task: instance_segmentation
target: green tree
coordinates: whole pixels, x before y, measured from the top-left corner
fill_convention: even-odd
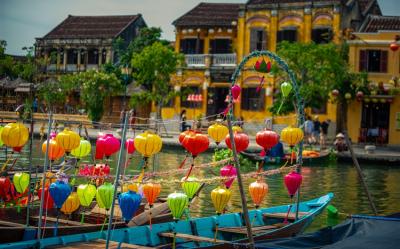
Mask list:
[[[176,71],[177,66],[183,62],[183,55],[176,53],[168,46],[164,45],[160,42],[156,42],[151,45],[146,47],[139,53],[133,54],[132,62],[131,64],[134,69],[133,76],[136,84],[144,89],[144,91],[136,93],[132,95],[130,104],[135,108],[138,104],[155,102],[157,106],[157,118],[161,119],[161,110],[162,106],[169,102],[176,94],[170,83],[170,75]]]

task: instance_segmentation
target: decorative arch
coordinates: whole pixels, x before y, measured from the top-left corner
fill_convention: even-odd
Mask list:
[[[269,24],[270,22],[270,20],[268,16],[262,15],[255,15],[251,17],[246,20],[246,24],[251,24],[255,22],[261,22],[259,23]]]
[[[312,24],[314,25],[312,26],[327,26],[332,24],[333,20],[333,16],[329,13],[317,13],[313,18]]]
[[[289,26],[285,24],[293,24],[293,23],[297,25],[301,25],[303,22],[303,17],[299,15],[292,14],[292,15],[283,16],[279,21],[279,26]]]
[[[185,85],[191,85],[202,84],[204,81],[203,77],[195,76],[190,76],[186,78],[183,83]]]

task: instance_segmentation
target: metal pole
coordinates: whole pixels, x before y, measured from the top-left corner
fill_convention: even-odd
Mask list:
[[[46,177],[46,173],[49,163],[48,152],[49,154],[49,145],[51,129],[52,124],[53,120],[53,114],[50,108],[49,114],[48,129],[47,134],[46,149],[45,158],[45,162],[43,171],[42,182],[42,186],[41,197],[39,215],[38,228],[38,232],[37,237],[39,241],[40,239],[42,222],[43,211],[44,203],[45,185]]]
[[[114,188],[113,199],[110,214],[108,226],[106,241],[106,249],[110,248],[109,247],[109,242],[111,234],[111,230],[113,218],[115,204],[115,200],[117,195],[118,185],[119,181],[120,169],[123,165],[122,160],[123,162],[123,155],[125,148],[125,142],[127,126],[127,112],[125,112],[124,115],[124,119],[123,130],[121,140],[121,145],[119,153],[118,162],[115,177],[114,184]]]
[[[250,248],[254,248],[254,239],[252,234],[252,230],[251,223],[249,217],[247,205],[246,195],[245,194],[240,171],[240,165],[237,153],[236,148],[233,131],[232,128],[232,122],[233,110],[232,112],[233,99],[231,91],[230,92],[230,99],[229,104],[231,107],[227,117],[229,133],[231,144],[235,165],[237,172],[237,176],[240,194],[241,195],[241,199],[242,209],[247,230],[247,234],[250,245]]]
[[[32,109],[31,116],[30,137],[29,152],[29,179],[30,179],[28,191],[28,200],[27,204],[26,221],[26,226],[29,227],[30,206],[31,196],[32,188],[31,190],[32,172],[32,152],[33,148],[34,130],[33,111]]]
[[[367,195],[369,203],[373,212],[376,217],[378,214],[376,207],[373,201],[373,199],[369,191],[368,187],[366,183],[360,166],[356,157],[354,153],[353,148],[348,136],[347,131],[343,131],[344,134],[346,142],[349,148],[350,153],[354,164],[357,171],[362,184],[365,191]]]

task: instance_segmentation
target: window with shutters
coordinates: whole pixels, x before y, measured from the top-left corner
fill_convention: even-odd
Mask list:
[[[230,39],[212,39],[214,40],[210,40],[210,44],[211,54],[225,54],[232,53],[232,40]]]
[[[264,50],[267,48],[267,42],[266,44],[267,36],[265,30],[261,28],[252,28],[250,34],[250,52],[257,50],[259,51]]]
[[[184,54],[203,54],[204,42],[204,40],[202,39],[190,38],[188,39],[181,39],[180,42],[180,52]]]
[[[388,56],[388,52],[384,50],[360,50],[359,59],[359,71],[374,72],[382,73],[386,73],[387,71]]]
[[[288,28],[278,31],[277,37],[277,41],[278,43],[283,41],[296,42],[297,40],[297,28],[293,27],[294,28]]]
[[[317,28],[312,30],[312,41],[313,41],[317,44],[321,44],[328,43],[332,40],[333,36],[332,30],[329,28]]]
[[[242,91],[241,103],[241,107],[243,110],[258,111],[263,111],[265,107],[265,89],[261,89],[261,91],[257,93],[257,88],[255,87],[250,87],[248,88],[243,88]]]

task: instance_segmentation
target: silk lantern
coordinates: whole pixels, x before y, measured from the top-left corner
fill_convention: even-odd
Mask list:
[[[254,66],[254,68],[257,72],[264,73],[269,73],[271,70],[271,63],[269,60],[267,63],[263,57],[260,57],[256,62]]]
[[[102,139],[102,141],[99,146],[103,147],[100,149],[107,158],[108,158],[113,154],[117,152],[120,148],[120,141],[111,134],[105,134],[104,137],[100,138]]]
[[[215,141],[217,145],[224,139],[229,132],[228,128],[224,125],[217,123],[210,126],[209,127],[207,131],[208,131],[208,135]]]
[[[56,138],[57,143],[64,149],[67,155],[74,149],[78,147],[80,144],[80,136],[75,132],[67,128],[66,127],[63,131],[57,134],[55,140]]]
[[[234,139],[237,153],[239,153],[243,151],[248,148],[249,142],[249,138],[247,134],[243,133],[235,132],[234,135]],[[228,134],[225,139],[225,142],[228,147],[228,148],[232,150],[232,147],[230,139],[230,135]]]
[[[259,207],[267,193],[268,193],[268,185],[264,182],[260,180],[257,180],[249,185],[249,189],[250,195],[257,209]]]
[[[91,151],[91,146],[90,142],[82,138],[80,141],[80,142],[79,146],[71,151],[71,154],[75,157],[79,159],[81,159],[87,156]]]
[[[178,138],[180,144],[182,144],[183,141],[186,135],[193,133],[196,133],[192,130],[187,130],[185,131],[180,133],[180,134]]]
[[[70,214],[74,212],[79,209],[80,203],[79,198],[76,192],[74,192],[70,194],[64,203],[61,208],[61,211],[65,214]]]
[[[134,139],[130,138],[126,140],[125,145],[126,149],[128,154],[133,154],[135,150],[134,141]]]
[[[188,177],[185,181],[184,177],[183,180],[182,185],[181,183],[182,188],[189,199],[190,200],[193,198],[198,191],[200,189],[201,185],[198,179],[194,177]]]
[[[55,139],[50,139],[49,141],[49,145],[48,156],[49,160],[54,161],[60,159],[65,153],[64,149],[59,145]],[[45,154],[47,150],[47,141],[44,141],[43,145],[42,143],[42,152]]]
[[[396,52],[399,48],[399,43],[398,45],[397,41],[395,41],[390,44],[390,49],[394,52]]]
[[[93,200],[96,195],[97,190],[95,186],[91,184],[80,184],[77,189],[77,193],[79,200],[80,204],[84,207],[89,207]]]
[[[107,182],[97,188],[96,199],[97,202],[99,207],[101,208],[105,208],[107,211],[111,207],[114,196],[114,186],[110,183]]]
[[[233,99],[236,100],[237,100],[240,95],[241,91],[241,90],[240,86],[239,86],[235,84],[235,85],[231,87],[231,91]]]
[[[43,208],[46,209],[50,209],[54,207],[54,202],[51,196],[50,197],[49,189],[50,188],[46,187],[44,189],[44,195]],[[39,188],[37,193],[38,195],[39,200],[41,200],[41,196],[42,194],[43,188]]]
[[[288,97],[292,89],[292,84],[291,84],[287,82],[283,82],[281,85],[281,89],[282,95],[284,98]]]
[[[1,137],[3,135],[1,135],[4,128],[3,126],[0,126],[0,147],[3,146],[4,142],[3,144],[3,141]]]
[[[161,185],[157,183],[148,183],[143,185],[143,193],[148,202],[150,206],[151,208],[159,195],[161,191]]]
[[[211,191],[211,198],[216,211],[218,215],[224,212],[225,208],[231,197],[231,190],[219,187],[218,187]]]
[[[27,188],[28,187],[30,182],[30,178],[29,174],[28,174],[24,172],[17,172],[19,173],[15,173],[13,177],[13,181],[15,188],[18,193],[24,193]]]
[[[70,185],[62,181],[56,181],[50,185],[49,190],[51,196],[57,208],[61,208],[64,203],[68,197],[71,193],[71,189]]]
[[[227,189],[229,189],[236,178],[237,174],[237,172],[236,168],[232,165],[228,164],[230,165],[226,165],[220,169],[220,175],[223,177],[230,177],[230,179],[224,181],[224,184]]]
[[[188,197],[186,194],[180,193],[171,193],[173,194],[169,194],[167,198],[167,203],[172,213],[173,218],[176,219],[176,220],[181,218],[184,212],[187,207],[189,200],[188,202]]]
[[[281,139],[290,146],[291,150],[291,163],[293,162],[294,154],[294,149],[293,149],[295,145],[302,141],[304,134],[302,129],[289,126],[288,126],[281,131]]]
[[[105,134],[101,133],[99,133],[99,134],[96,141],[95,154],[95,159],[100,160],[102,160],[104,157],[104,148]]]
[[[199,132],[194,132],[187,135],[186,135],[182,142],[183,147],[189,152],[190,152],[193,158],[194,158],[199,154],[207,150],[209,146],[209,140],[207,136],[206,135]]]
[[[2,176],[1,178],[0,176],[0,195],[1,199],[5,202],[9,200],[9,195],[11,188],[11,182],[9,178],[9,177]]]
[[[298,173],[294,171],[291,172],[284,176],[284,183],[286,187],[291,198],[292,198],[299,188],[302,182],[302,176]]]
[[[126,183],[128,184],[124,184],[122,187],[122,192],[126,192],[131,191],[138,193],[139,191],[139,184],[133,183]]]
[[[128,223],[133,217],[135,213],[138,209],[140,205],[142,198],[140,195],[135,192],[131,191],[130,191],[120,194],[118,201],[119,201],[119,206],[123,217],[126,223]]]
[[[20,147],[24,146],[27,141],[28,141],[29,135],[28,129],[22,124],[20,123],[8,123],[3,129],[1,133],[1,139],[3,143],[7,146],[12,147]]]
[[[136,136],[134,140],[134,145],[136,150],[146,159],[151,156],[157,153],[161,150],[162,146],[162,141],[161,137],[156,134],[155,134],[151,132],[147,131],[143,133]]]
[[[278,144],[279,140],[279,136],[275,131],[269,130],[265,130],[263,131],[257,132],[256,137],[256,143],[260,146],[266,151],[269,150],[277,144]]]

